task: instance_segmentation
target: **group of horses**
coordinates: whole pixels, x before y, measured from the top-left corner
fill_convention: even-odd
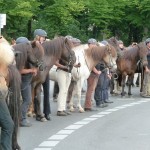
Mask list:
[[[57,37],[59,38],[53,40],[44,42],[41,46],[37,41],[33,41],[28,43],[23,43],[12,46],[13,51],[15,56],[15,64],[9,66],[8,69],[9,73],[8,74],[7,80],[9,89],[9,93],[7,97],[8,107],[10,111],[10,113],[15,125],[15,129],[13,134],[12,143],[12,149],[15,150],[21,150],[21,148],[18,143],[17,136],[18,130],[20,123],[20,107],[21,99],[20,95],[21,89],[21,79],[20,70],[24,68],[26,62],[30,62],[30,64],[39,68],[37,75],[32,79],[32,86],[33,104],[34,102],[34,98],[36,97],[37,102],[35,110],[36,114],[36,115],[40,115],[42,116],[43,114],[40,108],[41,99],[40,95],[41,91],[41,85],[45,80],[48,73],[51,68],[55,63],[57,59],[62,59],[67,62],[69,62],[71,57],[75,57],[72,48],[73,47],[72,42],[67,39],[64,37]],[[6,43],[9,45],[5,38],[3,38],[3,42],[1,44]]]
[[[137,62],[139,61],[146,62],[146,58],[147,50],[146,45],[143,43],[138,44],[135,48],[130,48],[132,49],[125,52],[123,52],[119,58],[118,51],[118,46],[117,42],[118,42],[116,38],[112,38],[108,39],[108,45],[100,45],[94,48],[88,48],[88,44],[84,44],[74,47],[71,41],[64,37],[59,37],[49,41],[45,41],[42,45],[35,41],[29,43],[19,44],[12,46],[15,55],[15,59],[16,65],[9,65],[9,71],[7,80],[9,89],[9,94],[7,97],[8,106],[13,120],[15,124],[15,129],[13,134],[12,147],[13,150],[22,150],[18,143],[17,138],[17,134],[19,126],[20,120],[20,95],[21,87],[20,89],[21,81],[21,76],[19,71],[24,67],[26,62],[30,62],[34,66],[39,68],[37,75],[33,77],[32,81],[32,100],[33,104],[31,108],[30,107],[30,112],[35,113],[39,116],[43,116],[43,114],[40,106],[41,102],[41,85],[45,80],[47,75],[49,74],[51,80],[57,81],[57,78],[62,78],[57,75],[56,68],[52,68],[57,60],[61,59],[69,63],[71,59],[76,59],[76,62],[81,64],[81,68],[77,68],[73,67],[71,74],[72,74],[72,82],[74,82],[72,89],[69,93],[70,100],[69,101],[70,111],[74,111],[73,103],[73,99],[76,94],[77,96],[78,102],[77,106],[80,112],[85,112],[81,105],[81,92],[84,81],[88,78],[93,68],[97,64],[101,61],[105,62],[105,63],[112,73],[117,70],[120,75],[122,79],[121,83],[122,87],[122,96],[124,93],[124,80],[126,75],[128,75],[130,80],[131,81],[135,72],[137,68]],[[129,83],[129,91],[128,93],[130,96],[131,92],[130,81]],[[35,101],[36,99],[36,104],[34,107]]]

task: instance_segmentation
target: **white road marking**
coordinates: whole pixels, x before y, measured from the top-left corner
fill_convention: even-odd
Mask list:
[[[84,125],[71,125],[65,128],[66,129],[78,129],[82,127]]]
[[[104,116],[106,115],[99,115],[98,114],[94,115],[90,116],[90,117],[99,118]]]
[[[84,125],[89,123],[91,122],[84,121],[80,121],[73,124],[79,124]]]
[[[89,121],[93,121],[97,119],[98,118],[86,118],[82,120]]]
[[[97,113],[101,115],[106,115],[111,113],[113,112],[107,112],[105,111],[103,112]]]
[[[33,150],[53,150],[50,148],[36,148]]]
[[[61,130],[55,134],[68,134],[66,135],[73,133],[75,131],[73,130]]]
[[[118,111],[120,109],[114,108],[113,109],[109,109],[105,111],[110,111],[115,112],[113,111]]]
[[[49,138],[47,139],[52,140],[60,140],[64,139],[69,135],[54,135]]]
[[[60,141],[46,141],[42,142],[39,146],[44,147],[53,147],[57,145]]]
[[[128,104],[126,104],[119,106],[115,107],[111,109],[106,110],[91,116],[88,117],[90,118],[86,118],[80,121],[76,122],[73,124],[60,131],[53,135],[47,140],[41,143],[38,148],[33,149],[36,150],[52,150],[52,148],[56,146],[60,141],[64,139],[69,135],[73,133],[73,132],[87,124],[92,122],[93,121],[97,120],[97,119],[105,116],[106,115],[111,114],[111,113],[119,110],[122,109],[132,106],[140,104],[144,102],[146,102],[150,101],[150,99],[146,99],[148,100],[141,100],[137,102],[133,102]],[[132,100],[131,98],[130,100]],[[133,100],[135,100],[134,98]]]

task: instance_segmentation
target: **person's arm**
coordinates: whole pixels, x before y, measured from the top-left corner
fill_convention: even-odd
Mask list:
[[[150,72],[150,71],[146,65],[145,68],[145,72]]]
[[[36,68],[33,68],[29,69],[23,69],[19,72],[22,74],[24,74],[33,73],[35,76],[37,73],[37,69]]]
[[[59,63],[59,61],[58,59],[55,63],[56,66],[63,69],[68,69],[67,66],[65,66]]]
[[[101,73],[101,71],[99,71],[94,67],[92,71],[97,74],[100,75]]]

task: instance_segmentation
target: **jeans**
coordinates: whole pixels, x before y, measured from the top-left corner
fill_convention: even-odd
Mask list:
[[[1,149],[4,150],[12,150],[12,136],[14,129],[14,123],[10,115],[7,105],[5,100],[0,98],[0,119],[1,135]]]
[[[49,81],[49,74],[46,78],[45,82],[43,84],[44,100],[44,105],[43,103],[44,109],[43,107],[43,112],[45,115],[49,115],[51,113],[50,106],[50,102],[49,98],[50,100],[49,95],[49,88],[50,90]]]
[[[26,115],[30,104],[32,99],[31,86],[32,74],[29,73],[29,74],[22,75],[21,78],[22,78],[21,91],[23,101],[21,107],[21,120],[26,119]]]

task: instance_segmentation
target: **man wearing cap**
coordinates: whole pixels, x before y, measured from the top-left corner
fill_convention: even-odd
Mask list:
[[[48,120],[51,120],[50,115],[51,111],[50,106],[50,102],[49,91],[50,87],[49,83],[50,85],[49,79],[49,75],[47,74],[45,82],[41,85],[43,85],[44,101],[43,99],[44,104],[43,107],[43,112],[45,116],[46,120],[44,121]],[[36,29],[34,32],[34,36],[35,40],[39,42],[41,44],[43,44],[43,41],[44,43],[47,37],[47,34],[45,30],[41,29]],[[39,121],[41,121],[45,119],[37,116],[36,115],[36,120]]]
[[[31,124],[27,119],[26,117],[28,109],[32,99],[31,88],[31,84],[32,76],[37,74],[37,68],[31,68],[31,67],[30,63],[26,63],[26,65],[21,71],[20,69],[22,83],[21,84],[21,92],[23,103],[22,101],[21,110],[21,117],[20,126],[23,127],[30,127],[31,125]],[[29,43],[29,40],[25,37],[20,37],[16,39],[16,44],[25,43]]]
[[[123,41],[119,40],[118,43],[119,48],[121,51],[125,50],[124,44]]]
[[[98,78],[101,72],[101,71],[96,69],[96,68],[95,66],[90,74],[89,78],[87,80],[87,90],[86,94],[84,110],[87,111],[94,111],[97,109],[93,109],[92,106],[92,99],[91,101],[92,95],[93,93],[97,84]],[[94,39],[92,38],[88,40],[88,44],[89,48],[96,47],[97,45],[97,41]]]
[[[148,64],[144,66],[145,70],[144,69],[144,74],[143,89],[143,93],[142,91],[141,96],[146,98],[149,97],[150,97],[150,38],[149,38],[147,39],[146,39],[145,43],[148,49],[147,59],[148,63]]]

